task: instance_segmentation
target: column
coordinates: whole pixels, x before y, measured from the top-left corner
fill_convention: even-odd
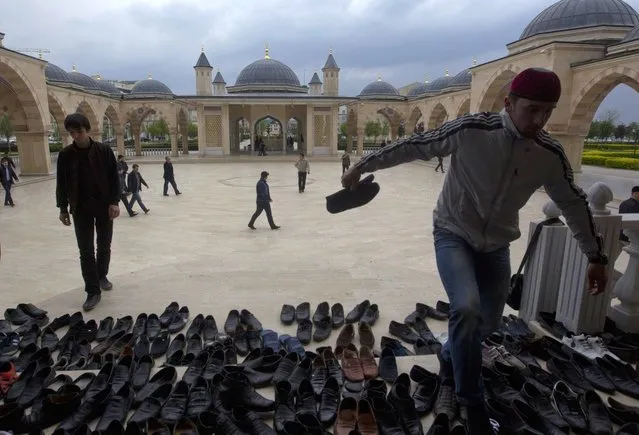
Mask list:
[[[362,128],[358,128],[357,131],[357,155],[359,156],[363,156],[364,148],[364,129]]]
[[[576,135],[569,135],[552,132],[551,133],[562,145],[574,172],[581,172],[581,160],[585,138],[584,136]]]
[[[37,176],[48,175],[52,174],[52,168],[48,140],[48,132],[36,132],[22,133],[16,132],[15,134],[20,160],[20,175],[33,175]]]
[[[331,109],[331,113],[329,127],[329,155],[337,155],[338,145],[338,135],[339,131],[338,120],[338,107],[334,105]]]
[[[543,227],[533,251],[524,269],[524,279],[521,306],[519,312],[519,317],[528,322],[533,320],[537,320],[539,312],[555,312],[557,305],[558,290],[560,283],[564,250],[569,229],[566,225],[550,225]],[[561,215],[561,211],[554,202],[550,201],[542,207],[546,219],[557,218]],[[529,232],[529,242],[537,226],[542,222],[538,220],[530,223]],[[517,261],[513,267],[519,267]]]
[[[230,156],[230,126],[229,105],[223,105],[222,108],[221,130],[222,138],[222,151],[224,156]]]
[[[134,139],[135,153],[136,156],[142,156],[142,151],[139,126],[138,129],[132,129],[131,131]]]
[[[124,132],[120,132],[116,133],[116,141],[117,153],[120,155],[125,155],[125,145]]]
[[[351,153],[352,151],[352,136],[349,131],[346,136],[346,152]]]
[[[255,131],[255,129],[254,122],[250,119],[246,119],[249,124],[250,144],[250,155],[256,155]]]
[[[287,128],[288,124],[286,121],[282,121],[282,127],[281,125],[282,131],[282,141],[283,139],[282,146],[282,155],[286,155],[287,151],[287,132],[288,134]]]
[[[171,129],[170,132],[171,152],[171,156],[173,157],[177,157],[178,155],[178,146],[177,129]]]
[[[198,103],[196,111],[197,115],[197,119],[198,139],[197,137],[198,145],[198,152],[201,157],[204,156],[206,145],[206,129],[204,113],[204,106]]]
[[[183,155],[188,155],[189,153],[189,146],[188,127],[186,134],[184,131],[182,134],[182,151]]]
[[[635,333],[639,332],[639,214],[621,214],[623,232],[630,240],[630,245],[622,248],[629,256],[629,260],[626,268],[622,276],[616,283],[613,290],[613,295],[619,299],[620,304],[614,305],[610,311],[610,316],[620,329],[627,332]]]
[[[305,136],[306,144],[306,152],[308,156],[313,156],[314,141],[315,137],[314,130],[314,105],[307,105],[306,122],[306,132]]]
[[[567,329],[577,334],[584,333],[591,334],[603,332],[604,322],[611,303],[613,280],[609,279],[605,292],[596,296],[591,296],[587,290],[588,285],[587,276],[588,260],[579,247],[574,237],[567,237],[565,247],[557,308],[556,320],[564,323]],[[604,252],[609,258],[613,257],[619,243],[619,236],[621,229],[621,215],[614,215],[606,208],[606,204],[613,200],[613,194],[609,187],[602,183],[596,183],[588,190],[588,198],[597,228],[603,238]],[[611,261],[607,268],[608,277],[612,277],[614,272],[614,265]]]

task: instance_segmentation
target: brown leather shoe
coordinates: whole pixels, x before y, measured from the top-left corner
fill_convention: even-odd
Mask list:
[[[357,350],[354,346],[345,348],[342,358],[342,368],[345,376],[349,381],[359,382],[365,380],[362,364],[358,356]]]
[[[339,406],[337,417],[333,430],[335,435],[348,435],[357,428],[358,404],[356,400],[350,396],[342,400]]]
[[[359,323],[359,336],[360,344],[369,348],[373,348],[375,342],[375,338],[372,332],[370,325],[366,323]]]
[[[353,341],[355,333],[353,324],[348,324],[343,327],[338,336],[336,343],[336,348],[339,347],[345,348]]]
[[[369,402],[363,399],[358,402],[357,418],[358,430],[361,435],[378,435],[378,428],[375,416]]]
[[[378,367],[376,363],[371,349],[367,346],[362,346],[360,350],[359,357],[362,367],[365,379],[375,379],[378,375]]]

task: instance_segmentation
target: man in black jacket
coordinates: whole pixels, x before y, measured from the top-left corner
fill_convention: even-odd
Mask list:
[[[66,226],[70,226],[72,215],[80,257],[81,268],[87,297],[83,305],[85,312],[92,309],[101,301],[101,290],[112,290],[112,285],[107,278],[109,268],[113,230],[113,220],[119,216],[120,183],[115,155],[110,148],[94,140],[88,135],[91,128],[88,118],[78,112],[65,117],[64,126],[73,139],[73,143],[65,147],[59,154],[57,164],[57,179],[56,194],[57,206],[60,210],[59,220]],[[97,259],[94,244],[94,228],[97,235]]]
[[[146,215],[150,210],[143,204],[140,194],[143,184],[147,189],[149,188],[147,184],[139,171],[139,167],[136,163],[132,166],[133,170],[128,176],[127,184],[128,188],[132,195],[130,203],[131,210],[133,205],[136,201],[140,206]]]
[[[631,197],[626,200],[620,203],[618,210],[619,214],[632,213],[639,213],[639,186],[634,186],[631,191]],[[620,238],[622,241],[626,242],[630,241],[626,235],[622,232]]]
[[[276,230],[281,227],[275,224],[273,218],[270,204],[272,200],[270,196],[270,190],[267,181],[269,173],[266,171],[262,171],[260,179],[256,185],[256,210],[249,222],[248,227],[255,231],[254,224],[256,220],[264,210],[266,213],[268,222],[272,230]]]
[[[171,162],[171,159],[168,155],[165,159],[164,168],[164,175],[163,173],[164,183],[163,196],[168,196],[168,188],[169,182],[173,188],[176,195],[180,195],[182,193],[178,189],[175,181],[174,174],[173,166]]]
[[[11,188],[14,182],[19,180],[14,170],[10,165],[9,159],[3,158],[0,165],[0,183],[5,190],[5,196],[4,205],[14,207],[15,205],[12,198],[11,193]]]

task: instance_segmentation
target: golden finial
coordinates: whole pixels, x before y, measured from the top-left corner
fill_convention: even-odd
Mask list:
[[[266,59],[270,59],[269,51],[269,47],[267,42],[265,45],[265,54],[264,58]]]
[[[378,73],[377,77],[377,81],[382,81],[382,78],[380,73]]]
[[[428,74],[427,76],[426,74],[424,83],[427,84],[429,83]]]
[[[447,68],[445,71],[445,76],[448,77],[449,75],[449,71]]]
[[[76,66],[74,62],[72,65],[72,71],[75,72],[76,72]]]
[[[96,78],[96,80],[101,80],[101,76],[99,72],[98,71]]]
[[[476,66],[477,64],[477,59],[475,56],[473,59],[473,66]]]
[[[147,75],[147,79],[152,79],[152,77],[151,73],[148,73]]]
[[[43,55],[42,52],[39,52],[38,57],[39,55],[39,59],[43,59]]]

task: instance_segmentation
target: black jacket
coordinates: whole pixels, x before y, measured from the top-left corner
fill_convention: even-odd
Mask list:
[[[11,166],[10,163],[5,169],[4,165],[0,165],[0,184],[13,184],[13,180],[18,181],[18,178],[14,170]],[[8,178],[7,175],[7,168],[9,173]]]
[[[135,171],[128,174],[127,183],[128,188],[130,192],[135,193],[139,192],[141,190],[142,184],[148,188],[147,184],[140,173],[136,173]],[[139,174],[139,182],[137,175]]]
[[[91,139],[91,147],[89,151],[89,161],[96,178],[96,184],[109,205],[118,205],[120,198],[119,180],[116,157],[111,148]],[[79,189],[79,172],[78,161],[75,144],[71,144],[62,149],[58,155],[57,168],[56,202],[61,211],[66,211],[69,206],[72,213],[77,209]]]
[[[164,169],[164,173],[163,178],[168,181],[174,179],[174,172],[172,163],[166,162],[165,162],[163,167]]]

